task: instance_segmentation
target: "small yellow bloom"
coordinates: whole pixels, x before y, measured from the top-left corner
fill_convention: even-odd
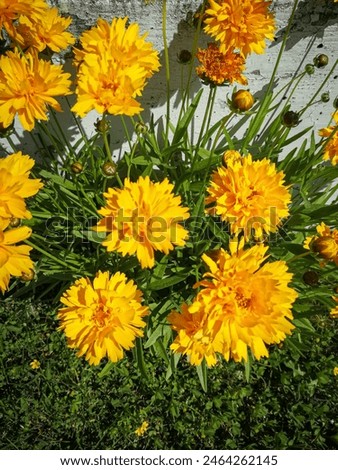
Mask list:
[[[255,239],[262,239],[264,234],[276,232],[283,218],[288,216],[289,212],[288,208],[291,198],[288,187],[284,185],[284,172],[277,172],[275,165],[267,159],[253,161],[250,154],[240,159],[235,152],[236,158],[226,158],[226,166],[220,166],[212,175],[210,184],[207,190],[206,205],[213,205],[206,210],[212,215],[219,215],[223,221],[227,221],[230,225],[231,234],[237,236],[243,231],[245,239],[250,239],[252,232]]]
[[[28,238],[31,234],[31,229],[25,226],[19,227],[12,229],[8,229],[10,219],[0,219],[0,290],[4,293],[8,287],[9,281],[11,276],[19,277],[30,272],[33,268],[33,263],[29,256],[29,252],[33,249],[26,245],[15,245],[18,243]]]
[[[139,178],[135,183],[126,178],[122,189],[114,188],[109,188],[107,193],[103,193],[106,199],[106,206],[98,210],[99,214],[104,217],[94,229],[100,232],[110,232],[106,239],[102,244],[109,251],[119,251],[123,256],[136,254],[142,268],[152,268],[155,263],[154,251],[160,251],[167,254],[177,246],[184,246],[189,233],[179,224],[189,217],[188,209],[181,206],[181,198],[173,194],[174,185],[169,183],[168,179],[154,183],[148,176]]]
[[[315,228],[318,235],[312,236],[306,238],[304,244],[304,248],[311,250],[316,253],[325,260],[335,262],[338,266],[338,229],[331,229],[323,222]]]
[[[247,85],[247,79],[241,74],[245,68],[245,59],[239,54],[229,51],[225,54],[223,54],[215,43],[209,43],[207,49],[199,49],[197,53],[197,57],[201,65],[196,68],[196,72],[201,79],[207,84],[219,85],[230,84],[237,82],[243,85]]]
[[[21,55],[17,49],[13,52],[11,51],[0,57],[0,121],[4,127],[10,126],[17,114],[22,125],[25,130],[31,131],[34,127],[36,119],[43,120],[47,120],[47,107],[50,106],[58,111],[62,111],[60,105],[54,97],[67,95],[71,93],[69,89],[71,83],[69,79],[71,75],[63,72],[62,66],[52,64],[38,58],[37,53]]]
[[[41,368],[40,367],[41,363],[36,359],[34,359],[30,364],[30,366],[33,370]]]
[[[139,437],[143,436],[146,432],[149,426],[149,423],[147,421],[143,421],[142,425],[138,428],[135,430],[135,434]]]
[[[331,126],[324,128],[319,131],[319,136],[326,138],[330,138],[326,144],[324,148],[323,159],[325,161],[330,160],[332,165],[338,165],[338,131],[337,127],[338,123],[338,110],[333,115],[333,119],[335,120],[336,126]]]
[[[39,179],[29,179],[30,171],[34,164],[34,160],[27,155],[26,156],[19,152],[0,159],[0,218],[6,219],[31,219],[31,214],[26,208],[25,199],[36,194],[43,185]],[[13,226],[12,220],[10,225]]]
[[[239,90],[232,94],[232,107],[236,110],[243,111],[247,111],[253,107],[255,101],[253,96],[249,91],[245,90]]]
[[[141,305],[142,299],[142,293],[132,280],[128,280],[125,274],[118,272],[111,276],[109,272],[98,271],[92,283],[88,278],[80,278],[65,292],[60,301],[66,306],[59,310],[58,315],[60,322],[60,329],[64,330],[69,347],[78,349],[78,356],[84,356],[90,365],[98,365],[105,356],[112,362],[116,362],[124,357],[124,350],[130,350],[134,345],[135,338],[144,336],[142,328],[146,326],[143,317],[148,314],[148,307]]]
[[[209,0],[209,5],[205,11],[204,30],[206,33],[220,42],[220,50],[224,53],[231,51],[237,50],[245,57],[253,52],[260,54],[264,53],[266,39],[274,40],[275,23],[274,16],[269,10],[271,1],[257,0]]]
[[[284,261],[266,262],[266,254],[268,247],[257,245],[245,251],[241,244],[232,244],[230,254],[221,249],[211,257],[204,254],[202,258],[210,270],[203,276],[207,279],[197,283],[195,287],[202,287],[191,305],[183,304],[182,313],[172,312],[168,319],[177,335],[173,343],[170,347],[174,352],[188,355],[191,364],[199,365],[204,358],[208,366],[216,364],[218,355],[222,355],[227,362],[231,357],[236,361],[247,360],[248,347],[257,359],[268,356],[266,345],[280,343],[294,328],[290,320],[293,318],[291,310],[293,303],[297,297],[296,291],[288,285],[292,278]]]
[[[331,309],[330,313],[331,317],[336,318],[338,319],[338,301],[338,297],[333,297],[333,299],[337,304],[333,309]]]
[[[336,377],[338,374],[338,367],[335,367],[333,370],[333,373]]]

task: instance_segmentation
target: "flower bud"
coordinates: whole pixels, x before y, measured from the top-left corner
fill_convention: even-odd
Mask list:
[[[22,273],[21,278],[22,281],[24,282],[28,282],[34,279],[35,275],[35,273],[31,268],[28,272]]]
[[[315,68],[313,64],[307,63],[309,64],[306,64],[305,68],[305,72],[309,75],[310,75],[314,74],[315,70]]]
[[[19,227],[21,223],[21,219],[16,217],[12,217],[10,220],[10,227],[15,228]]]
[[[284,113],[282,117],[282,123],[287,127],[295,127],[300,123],[299,114],[293,111],[288,111]]]
[[[329,92],[326,92],[322,94],[321,97],[321,101],[324,103],[329,102],[330,98],[330,96]]]
[[[71,165],[71,171],[75,174],[80,174],[83,170],[83,165],[78,161],[77,161],[72,164]]]
[[[308,271],[303,274],[303,279],[304,283],[309,284],[307,285],[313,286],[317,285],[319,282],[319,277],[317,272],[313,271]]]
[[[328,64],[329,60],[327,55],[323,54],[320,54],[316,56],[313,61],[315,66],[318,68],[320,68],[324,67]]]
[[[183,49],[183,51],[182,49],[178,55],[178,62],[182,64],[186,64],[192,61],[192,55],[190,51],[185,49]]]
[[[233,93],[232,98],[232,105],[234,109],[241,111],[247,111],[252,108],[253,105],[255,101],[253,96],[249,91],[245,90],[238,90],[237,92]]]
[[[135,130],[137,134],[146,134],[148,132],[148,128],[146,124],[140,121],[138,122],[137,122],[135,126]]]
[[[338,96],[334,99],[333,104],[334,108],[337,109],[338,109]]]
[[[107,177],[111,177],[115,175],[117,166],[114,162],[108,161],[103,164],[102,169],[103,174]]]
[[[104,119],[97,119],[97,120],[94,124],[94,126],[97,132],[102,133],[104,133],[108,131],[110,127],[109,121],[108,123],[107,120],[103,118]]]

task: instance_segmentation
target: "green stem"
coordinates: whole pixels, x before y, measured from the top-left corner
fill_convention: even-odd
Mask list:
[[[295,0],[286,31],[284,35],[280,50],[269,81],[268,86],[261,104],[259,109],[251,124],[245,137],[242,146],[241,151],[242,155],[246,150],[248,144],[251,140],[258,130],[256,124],[261,122],[267,106],[267,101],[271,99],[270,94],[274,85],[274,81],[281,59],[285,49],[287,40],[292,26],[293,20],[299,1],[300,0]]]
[[[162,17],[162,32],[164,47],[165,70],[166,80],[166,95],[167,93],[166,102],[166,117],[165,138],[165,145],[168,141],[170,121],[170,72],[169,53],[167,41],[167,1],[163,0]]]
[[[196,150],[195,152],[194,159],[196,159],[196,156],[198,152],[203,136],[205,129],[208,129],[210,124],[216,94],[217,90],[217,86],[210,86],[209,91],[206,107],[198,139],[196,146]]]
[[[7,136],[6,139],[10,146],[14,152],[15,153],[17,153],[18,150],[17,150],[16,146],[11,137],[12,136]]]
[[[287,263],[289,263],[305,257],[310,255],[311,254],[310,250],[309,252],[307,252],[297,255],[294,256],[288,260],[287,259]]]
[[[47,257],[51,259],[60,265],[69,269],[69,262],[65,262],[54,256],[40,247],[41,246],[36,245],[29,240],[26,240],[25,243],[32,247],[34,249],[38,251]]]

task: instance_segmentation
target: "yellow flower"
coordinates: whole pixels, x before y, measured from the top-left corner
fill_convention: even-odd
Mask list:
[[[98,20],[97,25],[81,36],[81,49],[75,49],[75,62],[78,66],[77,94],[78,100],[72,110],[81,116],[87,114],[90,110],[95,109],[100,113],[135,115],[142,110],[139,102],[134,98],[140,96],[148,78],[159,69],[158,51],[153,50],[151,43],[145,42],[146,35],[140,36],[138,24],[134,23],[126,27],[127,19],[114,18],[111,24],[102,19]]]
[[[33,268],[33,262],[29,257],[29,253],[32,248],[26,245],[22,245],[16,246],[15,244],[27,239],[31,234],[31,229],[25,226],[12,229],[7,229],[10,222],[9,220],[0,219],[0,289],[3,294],[8,287],[10,276],[21,276],[30,273]]]
[[[15,35],[11,38],[20,45],[21,49],[31,48],[42,52],[47,47],[54,52],[59,52],[75,42],[74,36],[65,30],[70,26],[72,20],[70,17],[66,18],[59,16],[57,8],[50,8],[35,19],[21,15],[15,30]]]
[[[239,90],[232,94],[232,105],[235,110],[243,111],[247,111],[253,107],[255,101],[254,98],[250,92],[246,90]]]
[[[223,157],[223,161],[227,166],[227,163],[231,161],[233,162],[242,160],[242,156],[241,156],[240,152],[239,152],[235,150],[228,150],[224,153]]]
[[[35,162],[27,155],[23,155],[19,152],[0,159],[0,218],[25,218],[27,219],[32,218],[30,212],[26,209],[25,198],[35,195],[43,185],[38,179],[29,179],[29,173]]]
[[[220,41],[220,49],[224,54],[228,51],[237,51],[245,57],[253,52],[260,54],[264,53],[266,39],[274,40],[275,23],[273,14],[268,10],[271,2],[262,0],[209,0],[209,7],[205,12],[206,17],[204,21],[205,26],[204,31],[212,37]]]
[[[262,245],[255,246],[247,250],[230,245],[231,255],[222,249],[218,251],[213,259],[205,254],[202,258],[210,270],[203,276],[207,278],[195,286],[202,288],[190,306],[183,305],[183,313],[172,312],[168,317],[172,327],[178,334],[170,348],[177,353],[187,354],[191,363],[198,366],[204,358],[210,367],[217,362],[217,354],[221,354],[227,361],[231,358],[236,361],[247,360],[247,352],[248,346],[257,359],[268,356],[266,345],[280,343],[295,328],[290,321],[293,317],[291,311],[292,305],[298,294],[288,285],[293,275],[288,273],[286,263],[282,261],[266,263],[266,252],[268,248]]]
[[[252,230],[256,239],[262,239],[264,233],[276,232],[281,220],[289,214],[288,208],[291,198],[288,189],[284,184],[284,172],[277,172],[275,165],[267,159],[253,162],[251,154],[241,159],[231,158],[226,160],[226,166],[221,166],[213,173],[211,183],[207,189],[208,195],[205,203],[214,205],[206,211],[213,215],[219,215],[222,220],[229,222],[231,233],[236,235],[243,231],[245,238],[249,240]]]
[[[0,121],[4,127],[8,127],[13,121],[16,114],[17,114],[24,129],[29,131],[33,129],[36,119],[43,120],[47,120],[47,105],[61,112],[60,104],[53,96],[62,96],[70,94],[69,88],[71,83],[69,79],[70,74],[63,72],[62,66],[52,64],[46,61],[39,60],[36,54],[27,53],[24,57],[17,50],[0,57]]]
[[[247,85],[247,79],[241,74],[245,68],[245,59],[241,56],[231,51],[227,51],[227,53],[223,54],[215,43],[209,43],[207,49],[198,49],[197,57],[201,64],[202,65],[196,68],[196,72],[198,75],[204,82],[219,85],[226,83],[232,84],[233,82],[237,82],[243,85]]]
[[[2,37],[1,32],[2,28],[5,28],[7,32],[11,35],[15,34],[15,25],[14,21],[18,19],[20,15],[25,15],[33,19],[37,17],[42,14],[48,7],[48,6],[45,0],[0,0],[0,38]]]
[[[38,360],[34,359],[30,364],[30,367],[34,370],[39,369],[41,365],[41,364]]]
[[[323,160],[325,161],[330,160],[333,166],[338,164],[338,131],[337,127],[338,123],[338,110],[333,115],[334,121],[335,119],[336,126],[331,126],[324,128],[319,131],[319,136],[326,138],[330,138],[326,144],[324,148]]]
[[[104,217],[95,228],[98,232],[111,232],[102,244],[107,247],[108,251],[117,251],[123,254],[136,255],[141,264],[142,268],[153,267],[155,262],[154,251],[158,250],[167,254],[174,249],[174,245],[183,246],[189,233],[179,224],[189,217],[188,209],[181,206],[181,196],[174,196],[173,191],[174,185],[169,183],[168,179],[154,183],[147,177],[140,177],[135,183],[126,178],[122,189],[110,188],[104,195],[106,199],[106,206],[97,211]]]
[[[333,299],[337,304],[332,310],[331,308],[330,315],[334,318],[338,318],[338,297],[333,297]]]
[[[338,374],[338,367],[334,367],[333,372],[333,373],[336,377]],[[338,1],[338,0],[335,0],[337,1]]]
[[[311,250],[316,253],[324,259],[328,261],[334,261],[338,266],[338,229],[331,229],[323,222],[315,228],[318,235],[312,236],[306,238],[304,244],[304,248]]]
[[[70,348],[75,348],[79,350],[77,356],[85,355],[86,360],[92,365],[97,365],[105,356],[114,363],[123,358],[124,350],[129,350],[133,347],[135,339],[144,335],[142,329],[146,324],[141,318],[148,314],[148,308],[141,305],[142,299],[142,292],[137,287],[132,280],[127,280],[125,274],[118,272],[110,277],[109,272],[98,271],[92,283],[88,278],[82,278],[76,281],[64,294],[60,301],[67,307],[59,309],[58,316],[61,323],[60,329],[64,331]]]
[[[135,434],[139,437],[143,436],[146,432],[149,426],[149,423],[147,421],[143,421],[141,426],[135,430]]]

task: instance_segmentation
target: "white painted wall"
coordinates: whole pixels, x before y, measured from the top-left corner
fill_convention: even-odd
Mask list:
[[[304,0],[299,3],[293,28],[278,73],[278,86],[283,86],[297,70],[302,70],[305,64],[312,61],[314,56],[320,53],[328,54],[331,65],[338,57],[338,3],[333,3],[333,0]],[[73,20],[71,29],[76,35],[94,24],[99,15],[108,20],[115,16],[128,16],[130,20],[138,22],[142,32],[149,32],[149,39],[159,51],[163,51],[161,16],[162,0],[147,4],[142,0],[50,0],[50,3],[59,7],[62,13],[72,16]],[[176,59],[180,50],[191,48],[194,29],[191,20],[192,15],[201,2],[197,0],[180,1],[176,0],[168,0],[168,21],[167,30],[171,63],[171,74],[173,78],[171,86],[172,106],[175,115],[179,96],[178,91],[180,84],[180,67]],[[253,55],[248,58],[246,75],[249,81],[249,90],[259,98],[268,81],[278,53],[283,31],[286,26],[293,4],[293,0],[276,0],[272,2],[272,7],[275,12],[278,28],[275,42],[269,45],[265,55]],[[145,109],[144,116],[145,121],[149,118],[150,112],[154,113],[156,119],[164,114],[165,92],[165,74],[163,66],[161,71],[150,80],[141,101]],[[338,93],[338,67],[323,91],[330,91],[331,100],[328,104],[320,103],[313,107],[304,115],[302,125],[314,125],[315,130],[326,126],[332,112],[332,101]],[[316,69],[316,73],[303,81],[292,101],[292,109],[298,111],[319,86],[328,71],[329,66],[322,69]],[[231,87],[222,87],[218,90],[215,109],[215,120],[220,118],[226,111],[226,101],[227,93],[231,94]],[[114,124],[116,130],[112,144],[117,154],[123,142],[120,132],[121,128],[120,121],[116,117]],[[198,129],[207,95],[206,89],[199,109],[195,116],[195,129]],[[91,113],[84,121],[88,134],[92,132],[95,113]],[[202,86],[196,75],[192,84],[192,91],[196,92]],[[65,126],[70,125],[68,118],[64,116]],[[205,37],[203,46],[209,39]]]

